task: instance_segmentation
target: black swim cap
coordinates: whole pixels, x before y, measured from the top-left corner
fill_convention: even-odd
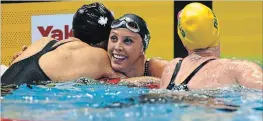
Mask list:
[[[114,20],[112,23],[111,27],[112,29],[117,28],[126,28],[136,33],[138,33],[141,37],[143,41],[144,51],[148,48],[150,38],[150,34],[145,21],[139,16],[134,14],[126,14],[124,15],[118,19]]]
[[[111,30],[110,26],[114,18],[112,14],[103,4],[96,2],[95,3],[84,5],[80,8],[77,11],[74,16],[73,21],[73,31],[74,37],[75,37],[89,44],[96,44],[106,40],[108,40],[110,31]]]

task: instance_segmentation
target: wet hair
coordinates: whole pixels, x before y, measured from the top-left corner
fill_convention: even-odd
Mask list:
[[[111,24],[114,19],[114,18],[111,12],[102,4],[98,2],[95,2],[95,3],[84,5],[80,8],[77,11],[74,15],[73,20],[73,28],[72,28],[74,36],[75,37],[81,40],[86,43],[91,44],[96,44],[106,40],[107,42],[108,40],[111,28],[110,27]]]

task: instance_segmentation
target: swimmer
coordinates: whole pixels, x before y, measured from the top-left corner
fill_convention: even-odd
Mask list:
[[[111,30],[109,39],[108,44],[108,53],[112,67],[115,71],[123,72],[126,76],[131,77],[145,76],[149,76],[148,64],[149,62],[146,58],[145,53],[150,41],[150,33],[147,26],[146,22],[139,16],[134,14],[126,14],[121,17],[113,22],[111,26],[112,30]]]
[[[189,55],[184,58],[176,58],[169,62],[166,66],[162,74],[160,88],[164,89],[175,90],[190,90],[208,88],[214,88],[221,87],[227,85],[233,85],[237,84],[249,88],[253,88],[261,90],[263,89],[263,85],[262,68],[256,63],[245,60],[239,60],[218,58],[219,46],[219,32],[220,28],[219,26],[219,22],[217,18],[210,8],[200,3],[194,2],[186,5],[180,13],[178,20],[178,25],[177,27],[179,36],[183,44],[188,51]]]
[[[11,64],[10,68],[6,70],[6,71],[1,78],[1,82],[2,86],[11,84],[20,85],[25,83],[30,84],[41,84],[51,80],[54,82],[68,81],[77,79],[81,77],[87,77],[95,79],[106,78],[118,78],[123,77],[123,74],[118,73],[112,70],[109,59],[105,50],[107,46],[107,42],[111,28],[111,24],[114,19],[113,15],[111,13],[103,4],[97,2],[92,4],[84,5],[78,9],[74,15],[73,22],[73,31],[74,37],[64,40],[58,41],[52,38],[46,37],[42,38],[36,42],[31,45],[18,56]]]
[[[113,70],[120,72],[124,74],[128,77],[134,77],[127,79],[122,79],[120,83],[123,84],[126,82],[126,85],[132,85],[137,86],[151,84],[159,84],[158,80],[161,76],[161,72],[168,61],[163,60],[158,58],[147,59],[145,54],[149,44],[151,36],[149,31],[145,20],[139,16],[135,14],[126,14],[113,21],[111,28],[112,28],[108,42],[108,54]],[[148,77],[137,78],[142,76],[146,76]]]

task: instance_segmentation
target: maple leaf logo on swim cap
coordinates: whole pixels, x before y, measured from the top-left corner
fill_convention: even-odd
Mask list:
[[[106,17],[100,16],[99,21],[98,19],[98,23],[105,26],[107,24],[108,18]]]

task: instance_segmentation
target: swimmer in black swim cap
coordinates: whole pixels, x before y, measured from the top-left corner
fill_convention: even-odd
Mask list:
[[[110,29],[111,24],[114,19],[113,15],[111,13],[103,4],[96,2],[96,3],[85,5],[84,5],[80,8],[78,10],[75,14],[73,20],[73,25],[72,29],[74,37],[78,38],[84,42],[94,46],[103,42],[104,49],[107,45],[107,43],[109,35],[111,28]]]
[[[145,51],[149,45],[150,35],[146,22],[139,16],[134,14],[126,14],[124,15],[118,19],[114,20],[111,25],[112,31],[111,29],[108,45],[108,54],[110,58],[112,67],[115,71],[117,71],[121,72],[130,77],[135,77],[139,76],[148,75],[148,63],[146,60]]]

